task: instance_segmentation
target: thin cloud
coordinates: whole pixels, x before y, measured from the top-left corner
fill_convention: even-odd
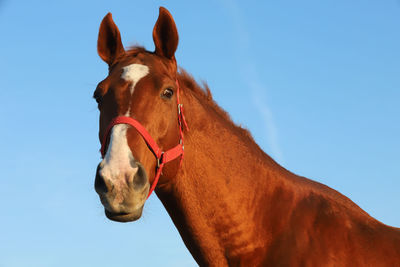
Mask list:
[[[240,54],[242,62],[240,70],[248,87],[250,88],[251,100],[259,113],[264,123],[264,131],[267,138],[267,142],[273,156],[279,163],[284,163],[284,157],[278,141],[278,130],[274,121],[273,114],[267,103],[267,97],[266,92],[267,90],[259,78],[259,75],[255,64],[248,52],[250,48],[250,39],[248,35],[248,31],[246,30],[242,13],[237,3],[233,0],[221,0],[221,2],[229,12],[236,28],[237,36],[238,53]]]
[[[251,89],[251,98],[256,107],[260,114],[264,122],[264,130],[266,133],[268,138],[267,141],[273,155],[275,159],[279,162],[283,164],[284,163],[284,159],[282,151],[279,145],[278,138],[278,130],[275,124],[272,112],[266,103],[266,99],[265,88],[257,81],[249,82]]]

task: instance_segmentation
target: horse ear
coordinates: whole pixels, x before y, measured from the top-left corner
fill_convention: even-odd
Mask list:
[[[153,30],[153,38],[155,46],[155,52],[157,55],[166,57],[170,59],[175,59],[174,55],[178,45],[178,34],[176,26],[172,16],[166,8],[160,6],[159,12],[159,16]]]
[[[100,26],[97,44],[97,48],[98,54],[108,65],[111,65],[120,55],[124,54],[125,51],[121,41],[121,38],[119,30],[112,18],[112,14],[108,13],[103,19]]]

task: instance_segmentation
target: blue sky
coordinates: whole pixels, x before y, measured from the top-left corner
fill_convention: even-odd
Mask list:
[[[98,110],[91,97],[97,83],[107,75],[107,67],[97,55],[96,46],[99,23],[109,10],[120,29],[124,45],[143,44],[149,51],[154,49],[151,33],[161,4],[166,6],[174,16],[181,38],[176,56],[179,64],[201,81],[208,83],[217,102],[230,113],[235,122],[248,128],[260,146],[286,168],[296,173],[329,185],[346,195],[377,219],[387,224],[400,227],[400,140],[400,34],[400,1],[394,1],[239,1],[229,0],[192,2],[188,1],[40,1],[4,1],[0,2],[0,70],[1,74],[0,137],[0,202],[2,206],[0,221],[0,266],[150,266],[191,266],[195,265],[159,200],[154,194],[146,204],[143,217],[138,222],[123,224],[108,221],[93,188],[95,168],[100,159],[97,131]]]

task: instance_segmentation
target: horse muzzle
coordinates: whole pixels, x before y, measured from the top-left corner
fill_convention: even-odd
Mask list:
[[[95,182],[95,189],[99,196],[105,210],[105,215],[111,220],[122,222],[127,222],[139,219],[141,216],[144,204],[147,198],[150,186],[145,169],[139,162],[135,162],[134,167],[131,168],[122,172],[113,173],[101,162],[97,168]]]

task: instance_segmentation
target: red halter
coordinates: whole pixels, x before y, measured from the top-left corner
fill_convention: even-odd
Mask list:
[[[115,117],[109,124],[103,137],[102,144],[100,151],[103,158],[104,158],[105,154],[106,143],[112,128],[118,124],[127,124],[135,128],[145,141],[150,149],[156,157],[157,161],[157,165],[156,174],[154,180],[147,197],[148,198],[154,190],[159,180],[163,168],[166,163],[171,161],[181,156],[180,166],[184,155],[183,130],[183,126],[189,131],[183,112],[183,106],[180,102],[179,95],[179,85],[178,80],[176,80],[177,90],[178,117],[180,140],[178,145],[164,152],[160,148],[145,128],[136,120],[130,117],[122,116]]]

